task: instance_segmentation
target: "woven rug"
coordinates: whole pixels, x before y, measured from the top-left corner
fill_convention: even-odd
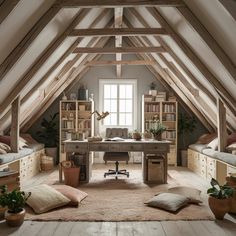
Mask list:
[[[81,185],[77,188],[88,193],[88,197],[82,201],[78,208],[72,207],[65,207],[48,212],[43,214],[37,215],[29,208],[27,208],[26,220],[53,221],[155,221],[178,220],[212,220],[213,216],[208,207],[206,201],[206,195],[202,194],[203,205],[189,205],[183,208],[174,214],[160,209],[149,207],[144,204],[147,200],[154,196],[156,193],[164,191],[170,187],[179,186],[189,186],[194,187],[194,184],[183,179],[181,172],[175,169],[168,171],[168,184],[154,185],[143,184],[141,167],[138,165],[130,165],[126,166],[130,172],[130,179],[123,176],[116,180],[110,176],[104,179],[103,174],[110,167],[103,165],[96,165],[92,173],[92,178],[90,183]],[[44,183],[51,184],[58,184],[58,170],[49,175]],[[198,178],[194,173],[189,171],[188,175],[191,179],[191,175]]]

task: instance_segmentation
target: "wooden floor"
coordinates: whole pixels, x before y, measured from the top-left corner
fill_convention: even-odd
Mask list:
[[[210,235],[219,236],[236,236],[236,216],[227,215],[223,221],[164,221],[134,222],[52,222],[47,222],[25,221],[23,225],[19,228],[9,228],[4,221],[0,222],[0,236],[10,235],[14,235],[18,236],[22,235],[27,236],[48,236],[52,235],[59,236],[73,235],[80,236],[94,235],[113,236],[137,236],[141,235],[150,236],[199,236],[206,236]],[[206,189],[208,183],[204,180],[191,172],[185,168],[178,168],[178,174],[182,175],[186,182],[193,182],[195,187],[197,186],[200,190]],[[47,178],[47,174],[43,173],[27,182],[26,185],[38,184]]]

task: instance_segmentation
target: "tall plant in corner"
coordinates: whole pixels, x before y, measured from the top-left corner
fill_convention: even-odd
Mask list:
[[[50,156],[54,157],[54,165],[57,161],[57,148],[59,140],[59,134],[57,124],[57,117],[59,114],[58,112],[53,115],[50,115],[49,119],[43,118],[41,124],[41,130],[37,132],[37,134],[39,138],[40,141],[45,144],[45,151],[48,156]]]

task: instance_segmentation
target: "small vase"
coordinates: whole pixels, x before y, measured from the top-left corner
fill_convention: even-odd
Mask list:
[[[12,213],[7,210],[6,212],[5,210],[5,216],[6,222],[9,226],[13,227],[17,227],[23,224],[25,215],[25,209],[22,209],[22,211],[18,213]]]
[[[230,211],[231,201],[233,199],[229,198],[223,199],[219,199],[209,196],[208,202],[211,210],[215,216],[215,218],[219,220],[223,220],[224,217],[226,213],[228,213]]]
[[[162,138],[161,134],[157,135],[154,135],[154,139],[158,141],[161,141],[162,139]]]

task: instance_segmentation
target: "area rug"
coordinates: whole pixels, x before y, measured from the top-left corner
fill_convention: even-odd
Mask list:
[[[202,195],[203,200],[203,204],[199,205],[189,205],[174,214],[163,210],[146,206],[144,203],[145,202],[157,193],[167,190],[169,187],[180,186],[182,185],[187,186],[186,181],[183,180],[183,176],[176,170],[168,170],[168,184],[154,185],[143,184],[141,166],[129,165],[127,167],[130,172],[130,178],[123,176],[116,180],[112,177],[107,177],[105,180],[103,176],[108,167],[104,165],[97,165],[93,171],[90,183],[81,185],[77,188],[88,193],[88,197],[82,201],[78,208],[72,207],[65,207],[42,214],[37,215],[29,208],[27,208],[26,220],[53,221],[155,221],[178,220],[212,220],[213,216],[208,207],[206,201],[206,196]],[[51,184],[58,184],[58,171],[54,171],[47,179],[44,183]],[[190,172],[190,174],[196,175],[195,174]]]

